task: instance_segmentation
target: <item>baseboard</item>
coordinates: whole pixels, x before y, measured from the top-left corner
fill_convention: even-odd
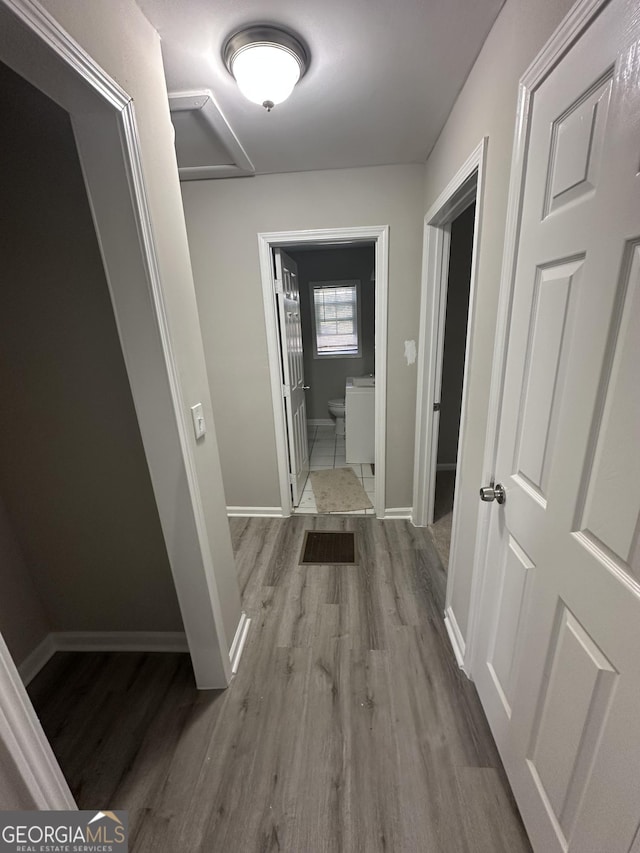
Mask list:
[[[465,643],[461,633],[456,619],[451,607],[447,607],[445,612],[444,621],[445,625],[456,660],[460,669],[469,677],[465,664],[464,658],[465,652]]]
[[[227,513],[228,517],[274,517],[283,518],[282,507],[259,507],[227,506]]]
[[[437,463],[436,467],[436,471],[455,471],[457,466],[455,461],[448,463]]]
[[[412,507],[399,507],[397,508],[386,508],[382,517],[384,519],[411,519],[413,510]]]
[[[26,687],[46,665],[57,650],[53,638],[53,634],[48,634],[17,668],[22,681]]]
[[[233,676],[237,673],[241,656],[243,651],[249,628],[251,621],[243,610],[240,618],[231,648],[229,653],[232,671]]]
[[[186,636],[183,632],[135,632],[54,632],[52,635],[57,651],[102,651],[183,652],[189,652]]]
[[[28,685],[43,668],[57,651],[68,651],[85,652],[89,651],[126,652],[189,652],[186,636],[183,632],[144,632],[51,632],[18,668],[23,684]]]
[[[335,424],[334,420],[330,418],[325,419],[307,419],[307,426],[334,426]]]

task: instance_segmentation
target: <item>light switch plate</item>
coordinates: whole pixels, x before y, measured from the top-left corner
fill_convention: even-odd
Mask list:
[[[192,418],[193,420],[194,430],[196,441],[205,435],[206,429],[202,404],[199,403],[191,407]]]

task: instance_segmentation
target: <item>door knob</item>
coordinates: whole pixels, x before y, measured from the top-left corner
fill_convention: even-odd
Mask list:
[[[496,501],[500,504],[504,503],[506,499],[506,493],[502,484],[498,483],[498,484],[480,488],[480,497],[482,501],[489,502]]]
[[[304,390],[310,390],[310,386],[306,385],[303,385],[302,388]]]

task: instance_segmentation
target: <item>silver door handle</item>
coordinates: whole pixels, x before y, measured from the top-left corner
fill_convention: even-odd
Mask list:
[[[482,501],[488,502],[497,501],[497,503],[501,504],[505,503],[506,497],[506,493],[502,484],[498,483],[498,484],[480,488],[480,497]]]
[[[302,387],[303,390],[310,390],[310,387],[312,386],[304,385]]]

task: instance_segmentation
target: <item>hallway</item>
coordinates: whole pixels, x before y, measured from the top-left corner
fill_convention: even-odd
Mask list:
[[[194,688],[187,655],[141,654],[58,654],[29,688],[34,704],[81,808],[128,808],[133,852],[174,853],[179,850],[236,853],[277,850],[298,853],[391,851],[395,853],[523,853],[530,850],[473,686],[459,671],[449,647],[442,618],[445,576],[427,533],[405,522],[356,517],[297,516],[288,519],[240,518],[230,520],[244,605],[252,621],[239,673],[227,691],[199,694]],[[349,529],[359,532],[359,566],[298,566],[305,529]]]

